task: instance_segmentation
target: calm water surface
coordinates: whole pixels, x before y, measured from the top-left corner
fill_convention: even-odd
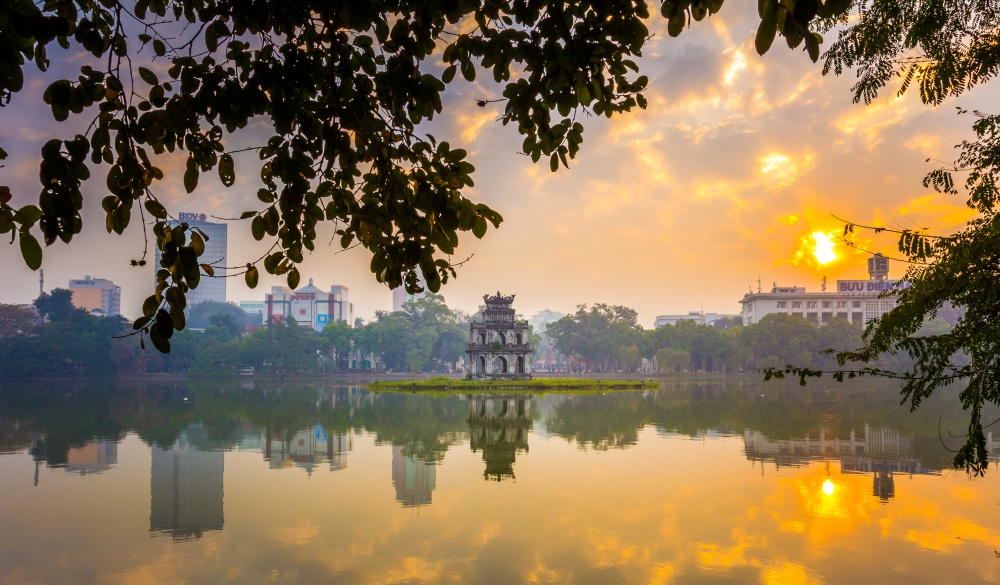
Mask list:
[[[892,388],[814,384],[806,388],[740,382],[668,382],[658,391],[596,395],[462,395],[372,394],[360,388],[251,382],[182,384],[60,383],[4,386],[0,393],[0,583],[346,583],[593,583],[1000,583],[1000,468],[974,479],[948,468],[950,436],[965,428],[956,398],[935,396],[914,415],[899,407]],[[1000,455],[1000,438],[991,438],[991,453]]]

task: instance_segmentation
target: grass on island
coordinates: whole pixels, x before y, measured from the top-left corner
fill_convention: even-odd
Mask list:
[[[435,391],[448,390],[453,391],[476,390],[515,390],[552,392],[589,390],[594,391],[651,389],[660,387],[656,381],[633,380],[562,378],[546,378],[526,380],[473,380],[436,377],[422,380],[382,381],[371,382],[367,387],[371,390],[406,391]]]

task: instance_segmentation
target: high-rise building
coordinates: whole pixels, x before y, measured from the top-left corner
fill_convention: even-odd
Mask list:
[[[207,237],[205,243],[205,250],[199,261],[203,264],[209,264],[214,268],[215,277],[210,277],[203,275],[197,287],[187,293],[187,305],[190,306],[205,301],[227,302],[226,288],[227,238],[227,223],[208,222],[205,213],[189,213],[183,212],[178,214],[178,220],[169,222],[174,227],[180,222],[187,223],[190,227],[199,229]],[[154,273],[160,269],[161,251],[157,248],[155,254]]]
[[[178,441],[169,449],[152,447],[150,532],[170,533],[176,539],[186,539],[199,537],[207,530],[222,530],[224,525],[223,495],[224,455],[222,451],[198,451],[188,440],[188,431],[183,431]]]
[[[75,306],[91,313],[103,316],[115,316],[120,315],[121,296],[121,287],[106,279],[94,278],[88,275],[81,279],[69,280],[69,289],[72,293],[72,301]]]

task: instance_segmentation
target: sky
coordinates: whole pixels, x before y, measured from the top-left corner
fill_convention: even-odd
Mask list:
[[[920,185],[924,174],[957,156],[953,146],[971,137],[971,118],[957,116],[955,107],[989,109],[999,93],[989,84],[935,107],[922,105],[914,91],[899,97],[891,86],[871,105],[852,104],[854,73],[824,77],[802,50],[790,50],[779,40],[764,58],[754,52],[753,40],[758,19],[752,3],[729,5],[676,38],[667,37],[665,20],[655,15],[648,24],[655,36],[645,46],[639,69],[649,77],[648,108],[612,118],[585,117],[584,146],[569,168],[552,174],[546,159],[534,164],[519,152],[523,136],[498,121],[503,103],[477,107],[476,100],[499,98],[503,89],[488,74],[450,84],[441,114],[423,128],[469,151],[476,185],[466,195],[501,212],[505,222],[478,241],[469,232],[456,251],[455,261],[472,256],[441,291],[450,306],[475,311],[485,293],[516,294],[515,309],[528,317],[544,309],[571,313],[579,304],[607,303],[633,307],[646,328],[660,315],[699,311],[736,314],[744,293],[776,284],[818,290],[821,280],[867,278],[866,260],[870,252],[896,253],[893,238],[861,234],[852,249],[839,240],[844,219],[865,224],[951,233],[972,217],[962,197],[938,194]],[[129,261],[141,257],[145,240],[137,222],[122,237],[106,233],[101,207],[104,171],[98,168],[85,187],[84,230],[69,246],[59,243],[44,250],[45,291],[69,285],[67,280],[87,275],[110,279],[122,286],[122,312],[131,319],[139,315],[143,298],[152,292],[153,268],[132,268]],[[38,202],[38,149],[50,137],[70,138],[78,129],[55,122],[40,96],[47,85],[85,62],[80,55],[52,52],[53,66],[48,74],[33,73],[0,117],[0,142],[10,155],[0,173],[0,183],[12,186],[14,206]],[[310,277],[323,290],[334,284],[348,286],[357,317],[391,309],[391,291],[374,280],[363,248],[341,252],[329,228],[320,232],[317,249],[300,268],[305,284]],[[260,206],[254,195],[259,185],[253,154],[237,155],[237,182],[231,189],[204,178],[193,195],[185,194],[181,180],[182,157],[160,165],[168,171],[155,190],[173,212],[199,212],[226,218]],[[16,244],[0,251],[0,303],[29,303],[39,294],[38,275],[24,266]],[[229,265],[259,258],[267,246],[252,239],[248,226],[235,222],[229,226]],[[283,279],[262,273],[255,291],[235,277],[228,282],[229,301],[258,300]],[[894,262],[889,277],[901,277],[906,267]]]

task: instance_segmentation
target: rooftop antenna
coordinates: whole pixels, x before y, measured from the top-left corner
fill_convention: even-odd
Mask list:
[[[44,269],[40,269],[39,272],[39,297],[41,297],[44,293]]]
[[[826,275],[824,275],[822,279],[821,289],[824,293],[825,292],[827,288],[827,284],[828,280]]]
[[[762,292],[761,281],[760,274],[758,277],[758,294]]]

